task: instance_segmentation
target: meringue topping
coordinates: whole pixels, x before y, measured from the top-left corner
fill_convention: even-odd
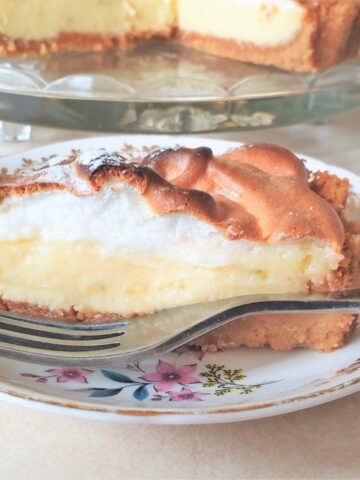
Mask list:
[[[0,175],[0,198],[24,196],[53,191],[67,191],[76,196],[96,195],[106,186],[119,183],[134,187],[156,214],[165,215],[180,213],[192,216],[213,226],[229,240],[245,239],[262,243],[272,243],[284,240],[297,240],[309,237],[329,245],[340,253],[344,240],[344,231],[341,221],[333,207],[311,189],[308,180],[308,173],[303,162],[288,150],[271,145],[250,145],[230,151],[216,158],[208,147],[192,149],[182,147],[157,150],[145,158],[142,163],[131,162],[117,153],[100,150],[83,153],[75,157],[53,159],[42,168],[29,173],[19,172],[14,175]]]

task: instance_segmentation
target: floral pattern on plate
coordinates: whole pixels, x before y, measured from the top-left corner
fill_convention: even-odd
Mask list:
[[[212,395],[219,396],[235,393],[242,395],[247,395],[262,387],[277,382],[275,380],[251,384],[245,382],[247,375],[242,369],[233,369],[214,363],[201,364],[205,354],[199,349],[185,346],[174,352],[175,358],[187,353],[189,355],[194,356],[198,363],[185,364],[178,366],[168,361],[158,359],[154,368],[152,363],[146,362],[147,370],[140,362],[129,364],[122,371],[115,371],[103,369],[99,370],[103,378],[103,386],[95,386],[91,376],[95,370],[66,367],[45,370],[43,374],[27,373],[19,373],[22,377],[31,379],[38,383],[67,383],[71,382],[75,383],[88,384],[87,388],[76,388],[72,390],[86,394],[92,398],[105,398],[119,395],[126,389],[130,389],[135,400],[142,401],[150,397],[150,401],[192,402],[203,401],[205,397]]]

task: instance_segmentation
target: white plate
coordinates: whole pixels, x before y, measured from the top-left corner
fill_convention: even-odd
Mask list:
[[[147,358],[138,363],[117,369],[99,368],[72,369],[30,364],[14,360],[1,359],[0,398],[48,410],[101,419],[131,423],[157,423],[161,424],[209,423],[246,420],[290,412],[327,402],[360,391],[360,333],[358,329],[349,345],[330,354],[321,354],[304,350],[293,351],[288,353],[275,352],[268,349],[241,349],[203,355],[199,350],[184,349],[155,358]],[[120,136],[75,140],[39,148],[26,153],[1,159],[0,167],[15,168],[21,164],[23,157],[38,161],[52,154],[67,154],[74,148],[82,150],[103,147],[112,150],[123,150],[127,156],[152,146],[167,146],[182,144],[192,147],[204,145],[212,147],[216,154],[238,145],[234,143],[200,138],[140,136]],[[306,157],[308,167],[313,170],[328,170],[343,178],[349,178],[355,192],[360,193],[360,178],[340,168],[330,167],[319,161]],[[172,372],[175,381],[166,383],[163,377]]]

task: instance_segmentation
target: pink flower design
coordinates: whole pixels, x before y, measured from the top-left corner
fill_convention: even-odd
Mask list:
[[[188,388],[182,388],[181,392],[170,391],[166,393],[168,393],[170,397],[170,401],[202,401],[205,396],[209,395],[209,393],[195,392],[191,390]]]
[[[80,383],[88,383],[87,376],[95,371],[91,370],[75,368],[62,368],[58,369],[51,369],[46,371],[52,374],[52,375],[57,377],[57,382],[62,383],[73,381]]]
[[[149,373],[140,378],[149,382],[156,382],[155,390],[159,392],[165,392],[171,390],[175,384],[179,384],[184,385],[197,383],[201,383],[199,379],[191,376],[195,371],[198,365],[185,365],[177,368],[172,364],[161,360],[160,359],[156,368],[156,372]]]

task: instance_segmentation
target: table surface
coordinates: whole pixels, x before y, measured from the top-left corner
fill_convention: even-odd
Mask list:
[[[360,479],[360,393],[349,397],[311,409],[282,416],[234,424],[189,426],[134,426],[106,423],[54,415],[5,403],[0,404],[0,480],[64,480],[165,479]],[[213,137],[246,142],[267,142],[276,143],[318,158],[326,162],[342,166],[360,174],[360,111],[356,110],[325,125],[301,125],[259,132],[219,135]],[[0,144],[0,156],[43,144],[90,135],[77,132],[55,131],[36,129],[30,143]]]

